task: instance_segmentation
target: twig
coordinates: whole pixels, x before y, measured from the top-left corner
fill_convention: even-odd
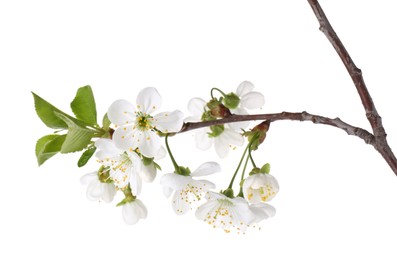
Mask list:
[[[319,29],[323,32],[334,48],[345,66],[349,74],[353,81],[365,110],[366,116],[371,126],[375,140],[375,148],[383,157],[397,176],[397,160],[390,147],[387,142],[386,136],[386,132],[383,126],[381,118],[376,109],[375,105],[363,79],[362,72],[359,68],[357,68],[343,44],[332,27],[320,5],[317,0],[308,0],[309,3],[320,25]]]
[[[332,126],[340,129],[344,131],[348,134],[361,138],[365,143],[370,144],[374,146],[376,145],[374,135],[363,129],[358,127],[353,126],[345,122],[338,118],[331,119],[327,117],[316,115],[311,114],[304,111],[296,113],[286,112],[271,114],[243,115],[232,115],[228,117],[221,119],[217,120],[200,122],[190,123],[185,123],[183,127],[179,133],[194,130],[200,128],[229,123],[245,121],[268,120],[272,122],[283,120],[304,121],[310,121],[316,124],[322,124]]]

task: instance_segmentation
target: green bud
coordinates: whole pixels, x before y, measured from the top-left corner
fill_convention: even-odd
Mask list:
[[[179,166],[177,172],[175,173],[181,175],[185,176],[189,176],[191,172],[189,168],[187,167]]]
[[[215,125],[210,127],[211,131],[212,132],[208,133],[209,137],[217,137],[223,133],[224,131],[224,125]]]
[[[226,191],[220,192],[229,198],[234,198],[234,193],[233,189],[229,188],[225,190]]]
[[[254,167],[256,168],[253,168],[249,174],[250,176],[256,174],[260,173],[261,169],[257,168],[259,167]]]
[[[244,132],[244,134],[243,135],[247,137],[249,142],[251,143],[251,150],[255,151],[256,150],[257,150],[260,144],[262,144],[266,137],[266,134],[269,129],[270,125],[270,121],[266,120],[259,124],[249,131]]]
[[[260,170],[261,173],[269,174],[270,172],[271,167],[269,163],[266,163],[265,166],[264,164]]]
[[[211,111],[206,111],[202,114],[201,121],[209,121],[216,120],[216,118],[212,116]]]
[[[230,109],[234,109],[237,108],[240,102],[240,98],[234,93],[230,93],[226,95],[225,95],[222,101],[225,106]]]
[[[153,163],[154,158],[150,158],[146,157],[143,156],[142,163],[146,166],[147,166]]]
[[[222,102],[216,99],[213,99],[207,103],[207,106],[210,110],[211,117],[212,116],[216,118],[224,118],[230,116],[231,114],[230,110],[222,104]]]

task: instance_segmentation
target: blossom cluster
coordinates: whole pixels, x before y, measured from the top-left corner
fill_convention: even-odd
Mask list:
[[[178,215],[183,215],[196,208],[196,217],[214,227],[222,228],[227,232],[233,230],[243,234],[249,226],[256,226],[261,221],[275,215],[275,208],[267,203],[278,193],[279,188],[277,180],[269,174],[270,165],[266,164],[261,168],[257,168],[251,153],[263,142],[270,123],[264,122],[248,131],[242,130],[248,128],[248,122],[237,122],[200,128],[195,131],[195,138],[197,149],[206,150],[213,146],[218,156],[225,159],[231,149],[242,146],[247,138],[248,144],[227,189],[215,191],[216,185],[212,182],[202,178],[222,171],[220,165],[213,161],[203,163],[194,171],[177,163],[168,144],[168,137],[178,133],[187,122],[198,122],[218,120],[233,115],[247,115],[249,110],[262,108],[265,99],[261,93],[253,91],[254,86],[251,82],[245,81],[238,86],[237,91],[226,94],[218,88],[211,89],[211,99],[207,102],[200,98],[194,98],[190,100],[187,107],[190,114],[186,119],[182,111],[156,112],[161,108],[162,98],[156,89],[150,86],[139,91],[135,104],[123,99],[114,101],[108,109],[103,121],[104,126],[95,132],[87,139],[86,150],[79,161],[79,166],[85,164],[94,153],[100,168],[81,177],[81,183],[87,186],[86,195],[89,200],[109,203],[113,201],[118,191],[124,194],[124,199],[116,205],[122,207],[122,216],[126,224],[132,225],[147,217],[148,211],[144,203],[139,198],[144,182],[149,183],[154,181],[160,168],[158,161],[169,155],[175,170],[159,177],[165,197],[170,198],[173,211]],[[51,109],[55,117],[48,119],[38,112],[39,117],[50,127],[69,129],[68,135],[48,135],[38,140],[36,154],[40,165],[51,156],[45,150],[59,139],[63,142],[62,149],[81,149],[75,145],[71,147],[67,142],[69,134],[75,139],[83,139],[83,134],[92,128],[97,129],[95,108],[91,114],[95,112],[95,119],[84,109],[78,108],[82,94],[92,95],[91,88],[80,89],[72,105],[76,119],[58,110],[35,94],[36,111],[38,106]],[[238,195],[234,196],[233,183],[244,159],[245,163],[242,172]],[[249,159],[253,166],[248,177],[244,177]],[[222,95],[218,99],[213,92],[217,91]],[[82,127],[81,133],[73,129]],[[162,144],[165,139],[165,148]]]

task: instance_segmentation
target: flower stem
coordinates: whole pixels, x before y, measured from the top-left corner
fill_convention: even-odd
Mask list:
[[[221,90],[217,88],[212,88],[211,91],[211,98],[214,99],[213,91],[216,90],[224,96],[226,96],[226,94]]]
[[[244,180],[245,173],[246,169],[249,159],[253,160],[252,159],[252,157],[250,155],[251,148],[251,144],[249,144],[249,156],[247,156],[243,169],[241,179],[241,181]],[[242,186],[243,185],[240,185],[240,189],[238,195],[236,196],[243,197],[243,193]],[[241,184],[241,182],[239,183]]]
[[[251,152],[252,152],[251,147],[252,143],[250,143],[249,146],[249,150],[248,151],[249,157],[254,168],[256,168],[257,167],[253,159]]]
[[[174,158],[170,149],[168,142],[168,135],[169,137],[168,133],[165,137],[165,142],[167,150],[169,154],[171,160],[175,169],[175,172],[179,172],[179,167]]]
[[[245,156],[247,151],[249,148],[250,144],[248,144],[244,151],[243,155],[242,156],[235,172],[228,187],[230,189],[232,189],[233,183],[238,172],[241,166],[243,160]]]

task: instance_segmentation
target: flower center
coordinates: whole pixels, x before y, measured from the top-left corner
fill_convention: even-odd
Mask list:
[[[136,127],[141,131],[147,131],[152,129],[153,127],[151,124],[153,120],[153,117],[147,114],[145,114],[141,112],[136,112]]]

